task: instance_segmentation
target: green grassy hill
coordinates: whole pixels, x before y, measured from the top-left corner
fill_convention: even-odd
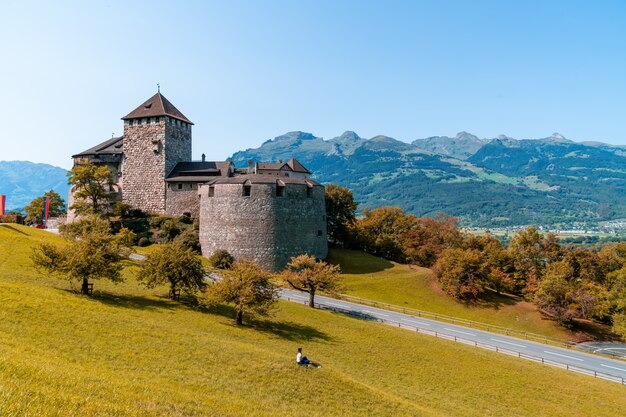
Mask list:
[[[459,318],[560,339],[576,340],[607,336],[608,327],[581,321],[575,331],[568,330],[543,317],[533,304],[525,301],[519,297],[509,295],[490,293],[482,300],[472,303],[464,303],[456,300],[444,293],[430,269],[395,263],[358,251],[336,248],[330,250],[329,261],[342,266],[346,294],[362,298]]]
[[[27,258],[34,243],[59,239],[47,233],[23,227],[0,225],[0,416],[292,416],[390,416],[586,416],[591,415],[622,416],[626,411],[626,399],[623,386],[383,325],[283,302],[273,318],[239,328],[233,325],[230,308],[202,311],[163,299],[167,289],[144,290],[131,280],[119,285],[96,282],[94,298],[69,292],[67,283],[36,274]],[[307,355],[323,364],[323,369],[304,369],[294,364],[296,346],[303,346]],[[129,262],[125,272],[130,279],[136,267]]]

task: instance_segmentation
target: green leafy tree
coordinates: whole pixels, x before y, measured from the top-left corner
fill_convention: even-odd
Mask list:
[[[81,292],[88,293],[88,286],[89,280],[107,279],[116,282],[122,281],[121,270],[121,262],[129,252],[123,244],[124,239],[114,235],[110,231],[109,223],[96,217],[87,217],[79,221],[75,222],[69,227],[63,228],[61,232],[66,241],[64,245],[57,245],[45,243],[34,249],[31,258],[35,266],[40,269],[68,280],[73,288],[75,283],[82,282]]]
[[[563,252],[556,238],[552,233],[545,236],[538,231],[535,227],[531,226],[526,229],[521,231],[514,237],[509,246],[509,253],[512,259],[515,268],[514,277],[515,292],[524,294],[531,299],[542,277],[548,264],[562,259]]]
[[[537,306],[545,313],[556,320],[558,323],[567,327],[571,327],[574,319],[577,315],[577,308],[573,298],[575,287],[572,282],[574,275],[574,270],[570,264],[566,261],[557,261],[548,266],[546,274],[538,285],[534,299]]]
[[[137,277],[139,281],[149,288],[153,288],[158,285],[169,284],[170,288],[170,294],[173,298],[179,289],[189,294],[193,294],[205,287],[204,280],[205,271],[201,261],[192,249],[186,247],[180,244],[163,244],[154,251],[150,253],[142,264]]]
[[[283,273],[283,279],[294,289],[309,293],[309,307],[315,307],[314,300],[315,294],[319,291],[324,291],[330,294],[335,294],[341,289],[340,282],[340,267],[337,265],[332,265],[323,261],[317,260],[311,255],[304,254],[292,258]]]
[[[326,211],[328,238],[331,243],[340,246],[348,246],[353,240],[350,233],[350,228],[356,219],[355,215],[357,207],[352,191],[347,188],[332,184],[328,184],[325,189]]]
[[[260,315],[267,315],[275,305],[278,298],[278,288],[270,281],[271,275],[252,262],[244,259],[239,259],[233,264],[231,269],[221,272],[221,279],[210,285],[205,294],[200,300],[201,304],[209,306],[222,303],[234,304],[236,315],[235,320],[237,325],[241,325],[243,321],[243,316],[246,311]]]
[[[31,224],[37,224],[42,223],[44,214],[44,197],[43,196],[35,198],[23,209],[27,214],[26,221]],[[65,201],[61,198],[59,194],[52,190],[50,190],[43,195],[50,198],[49,211],[49,217],[56,217],[65,214]]]
[[[70,209],[75,211],[77,215],[104,215],[109,208],[112,197],[112,188],[115,183],[113,173],[105,166],[101,166],[88,162],[78,162],[68,173],[68,184],[72,185],[75,191],[73,195],[75,200]]]
[[[371,254],[395,261],[405,261],[403,236],[417,225],[418,219],[414,216],[410,214],[405,214],[404,211],[397,207],[382,207],[371,210],[364,209],[362,218],[355,223],[355,228],[361,248]]]
[[[475,249],[464,249],[458,248],[445,250],[434,266],[435,273],[445,292],[459,299],[472,299],[476,298],[484,292],[489,281],[490,268],[482,252]]]

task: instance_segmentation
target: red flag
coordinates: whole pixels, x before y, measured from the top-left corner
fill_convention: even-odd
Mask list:
[[[45,225],[48,219],[49,213],[50,197],[44,196],[44,223]]]
[[[6,197],[5,195],[0,195],[0,215],[4,216],[5,215],[5,211]]]

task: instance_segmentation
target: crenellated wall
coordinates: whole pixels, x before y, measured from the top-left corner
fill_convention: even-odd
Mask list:
[[[213,196],[209,197],[210,185],[201,185],[200,190],[200,238],[203,256],[210,257],[217,249],[225,249],[236,258],[246,258],[254,261],[271,271],[279,271],[288,263],[291,257],[306,253],[321,259],[326,258],[328,253],[325,212],[324,186],[316,185],[307,191],[308,186],[304,181],[300,184],[286,184],[283,197],[276,196],[276,183],[252,183],[250,196],[244,196],[243,184],[213,184]]]

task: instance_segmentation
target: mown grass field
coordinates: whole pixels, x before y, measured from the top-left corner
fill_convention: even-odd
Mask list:
[[[0,415],[5,416],[482,416],[623,416],[626,412],[625,387],[611,383],[378,324],[282,302],[274,317],[240,327],[234,326],[229,307],[203,311],[163,299],[168,289],[144,290],[131,279],[136,267],[129,262],[125,272],[129,280],[119,285],[97,282],[93,298],[72,293],[66,282],[39,275],[29,264],[30,246],[40,241],[59,239],[42,231],[0,224]],[[323,364],[323,369],[304,369],[294,364],[296,346],[303,346],[307,355]]]
[[[400,264],[375,257],[359,251],[334,248],[330,251],[329,262],[341,264],[346,294],[387,303],[480,322],[562,339],[572,339],[580,336],[575,333],[559,326],[542,316],[532,304],[512,296],[491,294],[486,299],[473,303],[463,303],[455,300],[442,292],[431,270],[413,266]]]

